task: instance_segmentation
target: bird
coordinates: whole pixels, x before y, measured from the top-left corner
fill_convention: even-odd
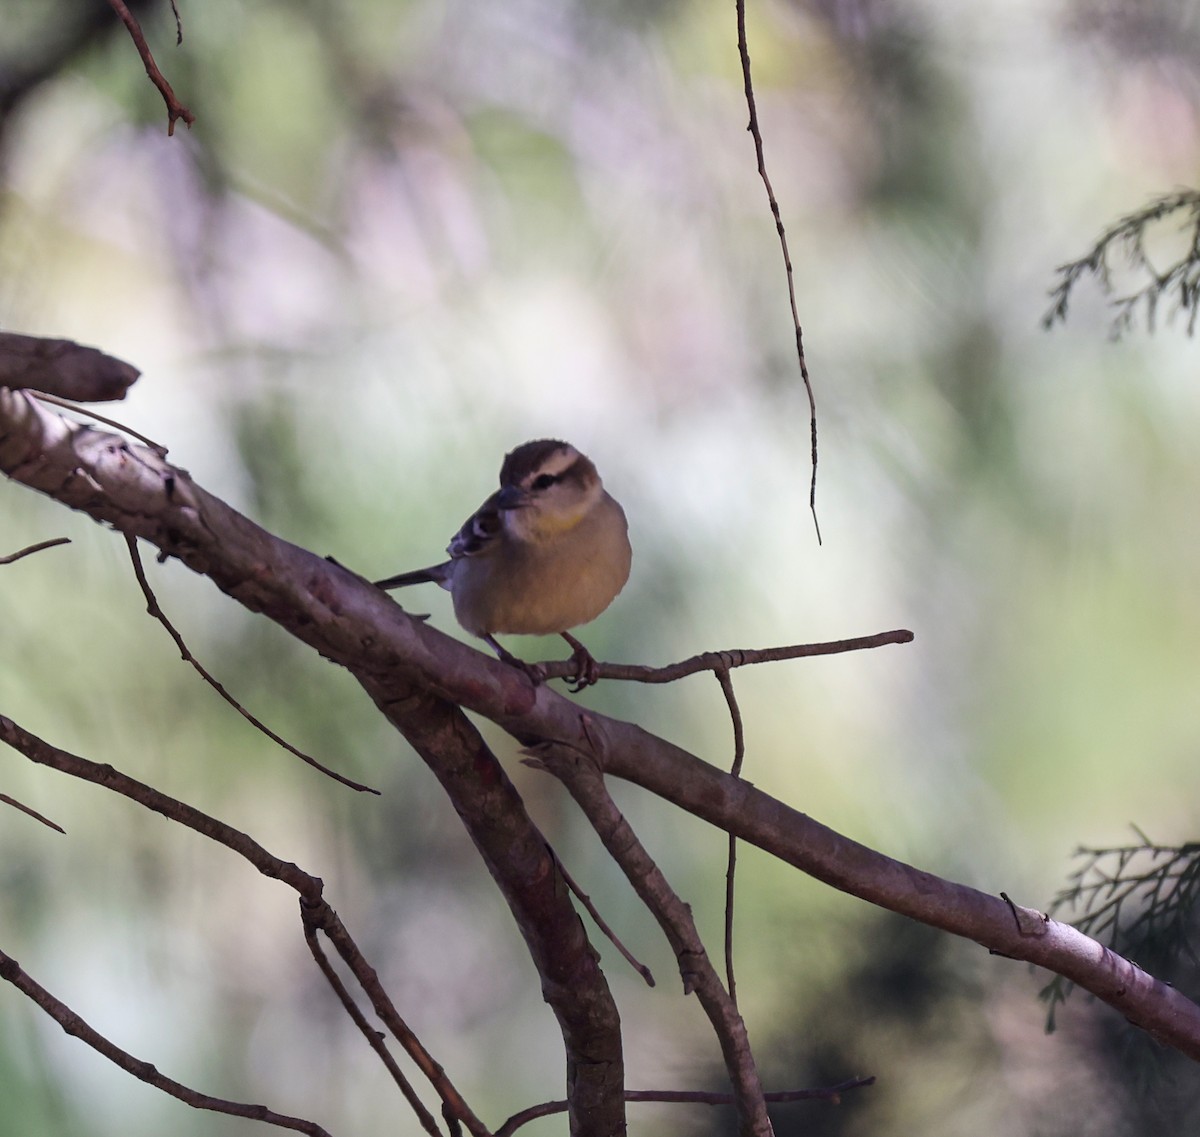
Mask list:
[[[632,555],[625,512],[606,490],[594,464],[571,444],[554,438],[525,442],[504,456],[497,489],[463,524],[446,549],[448,561],[374,582],[379,589],[388,590],[431,581],[450,591],[457,620],[465,630],[485,641],[501,660],[524,671],[537,686],[545,677],[538,665],[521,661],[495,640],[497,634],[560,635],[572,648],[575,692],[598,681],[598,665],[583,644],[569,630],[592,621],[610,605],[629,579]]]

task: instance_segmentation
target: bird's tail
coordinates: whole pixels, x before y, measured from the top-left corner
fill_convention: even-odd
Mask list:
[[[419,583],[433,582],[441,585],[445,583],[447,564],[433,566],[400,574],[375,582],[375,586],[381,589],[389,590]]]

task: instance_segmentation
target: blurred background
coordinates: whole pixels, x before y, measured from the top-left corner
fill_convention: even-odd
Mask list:
[[[1112,339],[1104,297],[1085,282],[1063,327],[1041,328],[1056,265],[1084,254],[1114,218],[1197,178],[1200,11],[1169,1],[750,0],[748,31],[767,160],[787,228],[820,422],[819,548],[808,512],[808,409],[796,362],[782,262],[746,126],[733,3],[413,0],[286,4],[181,0],[182,46],[166,4],[136,4],[159,64],[197,121],[167,138],[164,109],[127,35],[102,2],[8,0],[0,49],[0,327],[95,344],[145,372],[116,416],[163,443],[200,483],[278,534],[374,577],[429,563],[494,483],[503,452],[529,437],[565,436],[593,457],[630,518],[636,565],[628,589],[584,637],[598,658],[662,664],[708,649],[805,642],[911,627],[913,645],[738,671],[750,780],[845,834],[933,872],[1045,908],[1071,871],[1075,846],[1126,843],[1132,821],[1163,843],[1195,837],[1200,711],[1193,666],[1200,621],[1200,390],[1195,342],[1169,321]],[[384,793],[356,796],[277,750],[202,686],[146,612],[119,538],[13,484],[0,486],[0,554],[61,534],[74,542],[0,569],[0,711],[55,744],[117,767],[228,821],[314,874],[385,980],[408,1021],[487,1122],[563,1092],[562,1044],[514,925],[438,786],[347,677],[177,564],[147,565],[160,599],[197,654],[247,707],[300,747]],[[0,787],[66,827],[61,837],[12,810],[0,811],[0,947],[113,1041],[197,1089],[317,1120],[339,1137],[418,1129],[306,956],[293,895],[192,833],[5,751]],[[738,993],[770,1089],[878,1076],[843,1102],[780,1107],[780,1134],[1108,1135],[1179,1131],[1193,1116],[1197,1077],[1078,994],[1046,1035],[1042,975],[863,906],[747,849],[739,862]],[[659,978],[650,992],[597,936],[626,1024],[631,1088],[722,1088],[718,1051],[658,932],[556,784],[519,766],[511,744],[489,730],[539,824],[606,918]],[[260,1125],[191,1111],[119,1072],[7,987],[0,989],[0,1137],[260,1134]],[[620,803],[719,948],[725,837],[620,785]],[[722,766],[733,752],[718,684],[702,675],[666,689],[602,684],[579,702],[638,722]],[[731,1133],[729,1112],[694,1106],[631,1106],[631,1134]],[[456,635],[447,596],[429,587],[405,602]],[[522,1129],[532,1137],[566,1132],[561,1116]],[[531,659],[562,644],[512,640]]]

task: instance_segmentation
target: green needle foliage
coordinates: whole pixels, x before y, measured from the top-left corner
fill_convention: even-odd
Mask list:
[[[1066,319],[1069,303],[1077,284],[1087,276],[1096,279],[1115,312],[1111,327],[1113,337],[1117,339],[1132,327],[1140,310],[1144,310],[1148,329],[1154,332],[1158,313],[1166,306],[1168,322],[1183,313],[1188,334],[1193,334],[1200,311],[1200,191],[1189,189],[1160,197],[1142,209],[1126,215],[1105,231],[1085,256],[1057,267],[1058,284],[1050,291],[1052,303],[1042,322],[1047,329]],[[1156,267],[1162,255],[1152,255],[1148,245],[1152,235],[1159,236],[1155,226],[1173,215],[1180,223],[1179,230],[1186,235],[1186,249],[1164,268]],[[1121,276],[1128,274],[1145,282],[1131,291],[1118,291],[1112,261],[1122,255],[1126,263]],[[1178,240],[1170,243],[1178,249]]]
[[[1136,828],[1139,844],[1106,848],[1079,848],[1076,855],[1084,861],[1052,903],[1051,914],[1068,909],[1077,928],[1194,998],[1200,988],[1200,959],[1194,947],[1198,918],[1197,903],[1200,886],[1200,843],[1191,842],[1178,846],[1157,845]],[[1055,1030],[1055,1014],[1074,986],[1058,975],[1040,994],[1048,1003],[1047,1030]]]

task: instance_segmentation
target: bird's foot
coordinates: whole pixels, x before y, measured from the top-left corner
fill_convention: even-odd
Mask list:
[[[497,642],[492,636],[484,636],[485,641],[493,648],[502,662],[524,673],[530,680],[534,687],[540,686],[546,679],[545,669],[539,664],[529,663],[514,655]]]
[[[594,684],[599,680],[599,665],[584,645],[574,637],[564,631],[561,636],[571,645],[573,649],[571,658],[575,666],[574,680],[570,690],[574,693]]]

